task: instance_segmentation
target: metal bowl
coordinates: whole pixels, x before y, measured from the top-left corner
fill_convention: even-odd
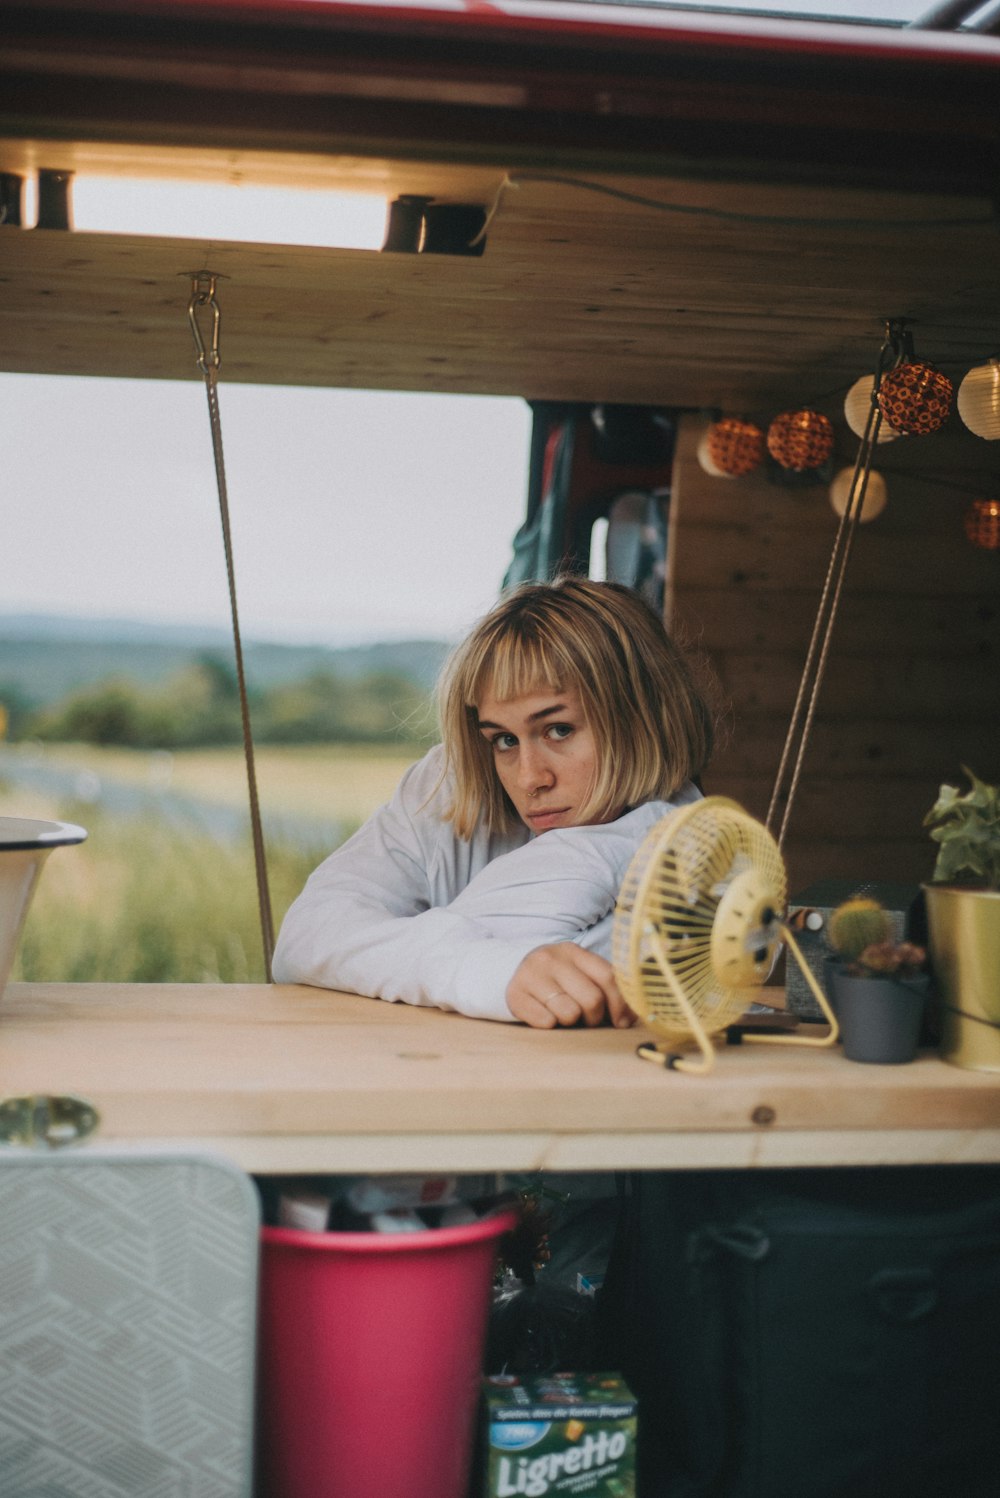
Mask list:
[[[20,817],[0,817],[0,997],[3,992],[13,963],[24,922],[43,863],[54,848],[82,842],[88,836],[84,829],[73,824]]]

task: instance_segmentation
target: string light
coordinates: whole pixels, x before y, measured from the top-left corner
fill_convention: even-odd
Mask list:
[[[781,467],[797,472],[802,472],[821,467],[831,454],[834,444],[834,428],[828,417],[810,408],[781,413],[771,422],[767,434],[767,449]]]
[[[872,448],[902,436],[930,433],[945,425],[954,399],[963,423],[974,434],[988,440],[1000,440],[1000,354],[967,372],[956,393],[952,382],[940,369],[913,357],[913,342],[902,318],[888,321],[877,374],[862,376],[851,385],[844,400],[844,415],[849,429],[863,441],[856,468],[842,468],[830,484],[828,500],[846,528],[845,554],[854,525],[871,522],[885,510],[888,495],[884,476],[870,468]],[[741,418],[729,417],[710,423],[697,446],[697,460],[704,471],[712,477],[733,478],[753,472],[762,462],[764,448],[781,467],[800,473],[821,468],[834,450],[834,428],[829,418],[809,406],[776,415],[763,435],[760,428]],[[1000,551],[1000,499],[976,498],[965,513],[963,524],[968,541],[983,550]],[[839,568],[842,577],[846,553]]]
[[[859,438],[864,437],[870,411],[872,406],[875,383],[875,375],[866,375],[859,378],[851,387],[844,401],[844,415],[849,429]],[[897,439],[902,434],[894,429],[884,419],[880,424],[876,440],[878,444],[883,444]]]
[[[984,550],[996,551],[1000,550],[1000,499],[981,499],[974,500],[964,516],[964,533],[972,544]]]
[[[887,502],[887,488],[885,480],[879,472],[870,469],[858,520],[860,524],[870,522],[883,512]],[[838,472],[830,486],[829,495],[831,505],[836,514],[841,517],[845,514],[854,487],[855,471],[853,467],[845,467]]]
[[[697,456],[702,469],[713,477],[734,478],[748,474],[760,467],[764,460],[765,450],[764,432],[754,424],[739,418],[724,418],[710,424],[699,443]]]
[[[1000,361],[995,356],[986,364],[974,368],[968,372],[960,384],[957,397],[957,407],[960,418],[969,431],[986,440],[1000,439]]]
[[[876,398],[883,417],[897,432],[909,435],[922,435],[938,430],[950,414],[954,387],[948,377],[928,363],[905,359],[883,376]]]

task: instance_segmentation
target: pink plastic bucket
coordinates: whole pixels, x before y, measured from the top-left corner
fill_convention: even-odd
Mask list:
[[[405,1234],[315,1233],[268,1227],[262,1230],[260,1306],[258,1492],[264,1498],[466,1498],[497,1238],[516,1226],[516,1213],[509,1212],[468,1225]]]

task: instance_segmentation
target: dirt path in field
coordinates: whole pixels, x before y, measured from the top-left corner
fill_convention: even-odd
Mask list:
[[[50,817],[74,816],[79,821],[88,806],[119,817],[155,816],[183,828],[196,828],[218,839],[231,840],[246,836],[249,824],[247,782],[242,750],[232,749],[181,752],[106,750],[80,745],[34,745],[0,745],[0,783],[6,784],[5,812]],[[297,846],[321,850],[334,847],[390,795],[407,765],[417,755],[328,745],[299,748],[263,748],[256,753],[256,774],[266,834]]]

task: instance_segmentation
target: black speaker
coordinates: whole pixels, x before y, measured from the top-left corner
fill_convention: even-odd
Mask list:
[[[923,940],[921,918],[922,896],[917,886],[876,881],[860,882],[830,878],[816,883],[792,896],[788,904],[788,921],[804,958],[821,988],[823,983],[822,960],[831,953],[827,932],[830,916],[839,905],[853,896],[864,896],[879,901],[888,914],[894,940]],[[786,1000],[789,1011],[804,1019],[823,1019],[822,1015],[806,979],[792,955],[786,955]]]

